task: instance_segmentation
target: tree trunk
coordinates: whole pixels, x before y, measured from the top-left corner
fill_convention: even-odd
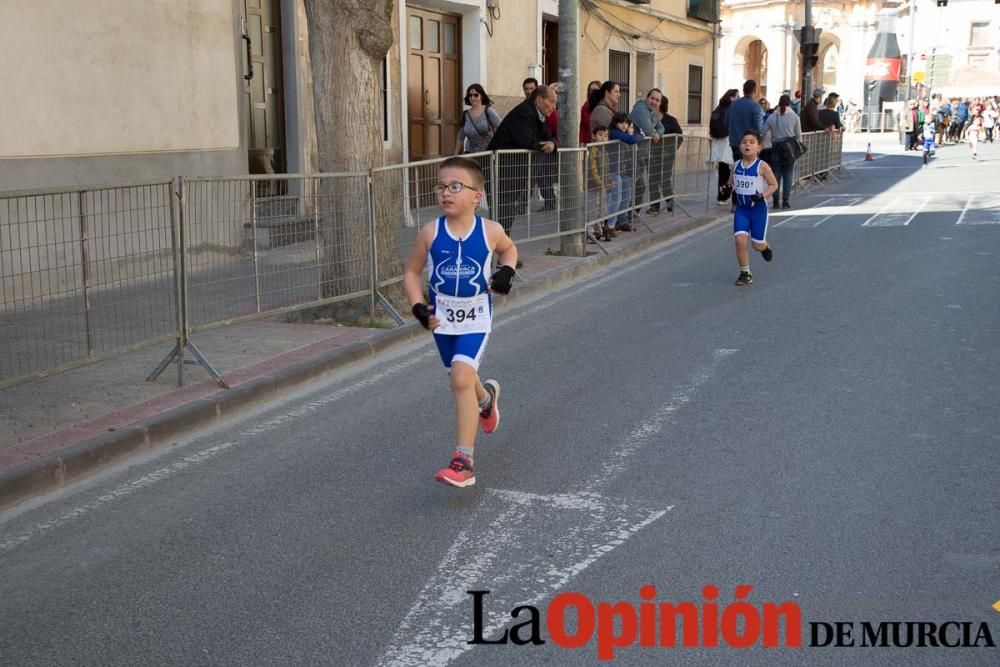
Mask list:
[[[392,0],[304,0],[309,32],[309,49],[313,78],[319,169],[325,173],[350,172],[363,175],[323,179],[319,204],[324,248],[323,297],[332,297],[371,290],[371,244],[367,170],[384,165],[384,151],[380,128],[380,67],[393,43]],[[392,224],[391,216],[377,215],[378,225]],[[387,270],[399,269],[379,266],[379,274],[384,280]],[[398,264],[398,257],[394,254],[381,260]],[[376,230],[376,237],[385,236],[385,231]]]

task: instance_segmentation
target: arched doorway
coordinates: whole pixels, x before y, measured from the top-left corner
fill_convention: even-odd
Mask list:
[[[766,96],[767,92],[767,71],[768,51],[762,40],[756,38],[746,46],[744,58],[744,79],[751,79],[757,82],[758,86],[758,91],[761,96]]]
[[[839,59],[839,49],[838,45],[830,42],[820,54],[817,66],[813,73],[813,80],[820,83],[820,86],[828,91],[837,89],[837,67]]]

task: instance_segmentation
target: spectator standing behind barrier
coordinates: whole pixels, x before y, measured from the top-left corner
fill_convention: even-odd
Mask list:
[[[461,125],[456,138],[455,154],[465,153],[474,153],[486,151],[501,121],[499,114],[492,108],[492,102],[480,84],[474,83],[468,87],[464,102],[469,108],[463,112]]]
[[[662,96],[660,104],[660,111],[662,115],[661,123],[664,129],[662,156],[663,156],[662,168],[660,172],[660,197],[667,197],[666,208],[668,212],[673,212],[674,204],[673,195],[675,194],[673,186],[673,178],[677,152],[683,140],[681,127],[677,119],[668,113],[669,101],[666,96]],[[655,212],[659,211],[660,205],[658,201],[655,205]]]
[[[728,115],[731,104],[738,96],[740,92],[736,89],[729,89],[720,99],[718,105],[710,116],[709,131],[711,141],[709,163],[717,163],[718,173],[718,189],[717,200],[720,204],[729,198],[723,196],[723,190],[729,180],[730,170],[734,160],[729,143]]]
[[[596,196],[596,209],[598,217],[608,216],[617,211],[617,203],[613,212],[610,204],[611,198],[615,193],[616,183],[611,177],[608,153],[608,145],[588,146],[588,191],[592,191]],[[595,223],[594,236],[599,240],[610,241],[617,236],[610,218],[605,218],[603,222]],[[609,132],[608,127],[596,127],[592,135],[593,142],[600,143],[609,141]],[[619,177],[617,185],[621,186]]]
[[[601,87],[601,81],[591,81],[588,85],[587,92],[585,99],[580,111],[579,142],[581,146],[588,144],[592,141],[592,135],[590,121],[591,110],[589,104],[590,96]]]
[[[757,83],[753,80],[747,80],[743,86],[743,97],[736,100],[730,106],[728,117],[729,141],[734,161],[742,158],[740,146],[744,133],[749,130],[762,134],[763,128],[763,111],[756,100],[757,94]]]
[[[760,97],[759,103],[763,112],[764,116],[764,120],[766,123],[767,118],[772,112],[773,110],[769,102],[765,97]]]
[[[617,112],[617,107],[620,96],[620,89],[617,83],[610,81],[605,81],[598,90],[591,94],[588,103],[590,110],[590,125],[591,133],[596,127],[603,126],[612,128],[612,119]]]
[[[786,94],[780,97],[778,109],[773,112],[765,122],[765,134],[772,146],[770,165],[778,185],[773,194],[773,209],[779,209],[779,195],[781,195],[781,208],[790,209],[790,197],[792,190],[795,158],[790,156],[796,152],[790,150],[792,146],[784,146],[784,142],[801,142],[801,125],[799,117],[790,108],[792,99]]]
[[[617,140],[619,143],[611,147],[610,172],[618,177],[616,183],[619,197],[612,199],[617,201],[617,210],[619,214],[614,225],[615,231],[633,231],[629,221],[632,205],[633,164],[634,146],[644,140],[640,134],[628,132],[631,124],[628,114],[618,113],[612,117],[612,126],[609,133],[612,140]]]
[[[533,90],[531,96],[508,113],[503,119],[488,147],[490,151],[514,149],[529,149],[548,154],[556,150],[556,142],[549,137],[544,120],[556,109],[556,93],[543,85]],[[529,194],[526,186],[528,163],[527,156],[523,154],[508,154],[499,157],[500,171],[498,178],[499,191],[496,198],[490,196],[490,202],[497,202],[498,220],[509,236],[516,212],[522,210]]]
[[[801,116],[801,126],[803,132],[812,132],[825,130],[826,126],[821,121],[819,115],[819,103],[826,91],[820,88],[813,91],[813,95],[806,103]]]
[[[637,205],[644,201],[648,181],[650,193],[650,200],[657,202],[655,209],[659,212],[659,185],[662,160],[660,143],[664,128],[661,123],[660,103],[662,98],[662,91],[654,88],[649,91],[644,99],[638,100],[635,104],[630,115],[630,119],[638,131],[652,142],[648,151],[642,150],[637,161],[637,172],[635,176],[636,195],[635,200]],[[648,210],[653,211],[652,207]]]
[[[824,125],[826,129],[841,131],[843,130],[843,124],[836,109],[838,98],[832,94],[824,101],[824,108],[818,112],[819,122]]]
[[[900,131],[905,135],[905,150],[916,150],[918,118],[917,102],[914,100],[910,100],[906,111],[901,114],[900,121]]]

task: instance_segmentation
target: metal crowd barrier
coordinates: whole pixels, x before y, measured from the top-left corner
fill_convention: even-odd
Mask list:
[[[381,304],[399,325],[405,322],[382,292],[402,280],[403,268],[419,226],[438,215],[433,189],[442,158],[378,168],[361,173],[272,175],[225,178],[189,178],[114,186],[0,193],[0,388],[150,345],[173,341],[173,348],[149,377],[153,379],[176,361],[178,384],[183,384],[184,355],[191,354],[223,387],[225,382],[191,340],[191,335],[226,325],[349,300],[365,299],[372,316]],[[486,182],[481,210],[521,242],[588,235],[596,242],[595,225],[632,218],[632,226],[644,224],[648,207],[672,208],[684,216],[707,209],[716,192],[716,167],[709,163],[709,138],[671,135],[629,146],[615,141],[543,154],[535,151],[504,151],[466,155],[482,165]],[[801,183],[840,168],[841,134],[811,133],[802,136],[810,150],[795,165]]]

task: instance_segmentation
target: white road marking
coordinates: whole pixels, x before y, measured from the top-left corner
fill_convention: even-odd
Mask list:
[[[567,494],[539,495],[509,490],[489,490],[470,515],[463,518],[463,528],[415,600],[377,664],[381,667],[413,667],[425,665],[446,665],[474,646],[467,643],[473,638],[470,590],[491,590],[484,603],[484,638],[491,639],[512,620],[508,613],[516,606],[540,603],[584,570],[674,507],[662,509],[635,508],[601,494],[628,467],[640,450],[674,420],[678,411],[690,402],[695,392],[710,379],[722,361],[739,351],[731,349],[716,350],[711,360],[686,384],[676,388],[669,401],[610,448],[613,453],[593,478],[582,483],[581,490]],[[543,532],[550,537],[542,545],[537,536]]]
[[[434,575],[427,581],[376,664],[381,667],[444,666],[474,647],[467,642],[473,638],[471,589],[491,591],[484,599],[483,638],[492,639],[511,621],[510,612],[519,605],[537,605],[586,569],[672,509],[650,510],[590,494],[535,495],[518,491],[491,489],[463,519],[464,528],[438,564]],[[540,531],[548,536],[544,543],[539,541]]]
[[[840,205],[841,210],[830,214],[816,222],[813,226],[816,227],[833,217],[841,215],[848,215],[851,213],[846,209],[849,209],[862,201],[862,198],[858,197],[849,199],[847,202]]]
[[[987,225],[1000,224],[1000,194],[992,193],[982,193],[970,197],[963,212],[956,224],[965,225]],[[977,200],[976,205],[972,205],[973,199]]]
[[[809,214],[805,212],[812,209],[820,208],[829,203],[836,201],[832,198],[827,198],[807,209],[798,211],[794,214],[772,225],[773,228],[779,227],[791,221]]]
[[[913,195],[895,197],[887,203],[879,212],[872,216],[861,225],[865,227],[906,226],[913,218],[915,214],[911,215],[909,208],[915,199]],[[918,210],[924,206],[930,197],[922,197]]]
[[[930,197],[923,197],[920,204],[914,212],[903,224],[903,226],[908,226],[913,219],[918,215],[930,200]]]

